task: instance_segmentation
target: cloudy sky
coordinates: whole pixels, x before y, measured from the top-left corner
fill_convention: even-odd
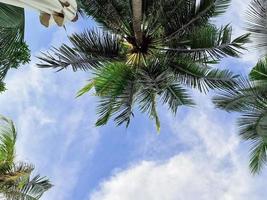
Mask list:
[[[0,96],[0,113],[14,120],[18,130],[17,159],[28,161],[35,164],[37,172],[49,177],[55,186],[43,196],[44,200],[139,200],[191,200],[195,199],[202,200],[264,200],[267,193],[266,187],[267,169],[259,176],[251,176],[248,169],[248,154],[249,144],[240,141],[236,133],[235,120],[237,115],[223,112],[215,109],[211,103],[210,97],[194,92],[198,104],[197,108],[181,108],[176,117],[170,115],[165,106],[159,109],[162,122],[161,134],[157,134],[154,124],[141,114],[137,114],[127,130],[125,127],[116,127],[112,122],[101,128],[94,128],[96,101],[95,97],[88,95],[75,100],[75,93],[85,84],[90,74],[83,72],[73,72],[68,70],[57,73],[52,70],[44,70],[36,67],[36,56],[50,47],[59,45],[67,40],[67,35],[87,28],[92,29],[97,25],[90,19],[81,20],[77,23],[67,25],[66,30],[55,27],[48,29],[42,27],[39,23],[37,14],[31,11],[27,11],[26,32],[26,40],[32,51],[32,61],[29,65],[23,66],[18,70],[10,71],[6,80],[9,90]],[[233,0],[232,5],[224,16],[215,21],[217,24],[230,23],[234,26],[234,35],[243,33],[243,16],[248,4],[249,0]],[[219,68],[230,68],[235,72],[246,74],[258,59],[256,51],[248,51],[241,59],[224,59]]]

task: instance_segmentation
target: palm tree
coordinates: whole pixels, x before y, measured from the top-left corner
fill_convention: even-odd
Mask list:
[[[242,114],[238,121],[239,133],[244,140],[251,141],[252,146],[251,150],[250,167],[252,173],[256,173],[260,172],[264,164],[267,160],[267,93],[267,58],[263,58],[265,59],[260,60],[253,69],[250,74],[250,81],[245,79],[240,80],[239,84],[231,91],[224,92],[219,95],[213,99],[216,106],[229,112],[238,112]]]
[[[14,125],[12,121],[0,115],[0,196],[7,200],[36,200],[40,199],[45,192],[52,187],[52,186],[49,180],[39,175],[32,177],[31,175],[34,169],[34,167],[30,164],[22,162],[15,162],[15,145],[17,137],[17,133]]]
[[[226,56],[238,57],[244,45],[248,40],[248,33],[232,40],[231,35],[232,27],[227,25],[217,29],[209,19],[225,12],[231,0],[129,0],[82,0],[82,8],[85,13],[95,19],[102,29],[89,30],[70,36],[71,45],[64,44],[60,47],[53,49],[51,53],[45,53],[41,56],[39,66],[43,68],[54,68],[60,71],[71,66],[74,71],[80,70],[89,71],[93,74],[88,84],[77,93],[79,97],[94,88],[99,100],[97,111],[99,118],[96,122],[96,126],[105,125],[112,116],[118,125],[125,123],[128,127],[136,105],[142,112],[146,112],[155,122],[159,131],[160,125],[156,107],[158,100],[167,105],[175,115],[179,106],[192,106],[193,102],[188,92],[184,87],[195,88],[205,93],[211,89],[227,90],[235,85],[235,75],[228,70],[213,69],[211,65],[217,63],[222,58]]]
[[[24,41],[24,23],[25,19],[24,14],[24,9],[16,7],[1,3],[0,4],[0,93],[5,90],[5,85],[3,81],[9,69],[14,68],[18,68],[20,64],[25,64],[29,62],[30,56],[28,47]]]
[[[245,141],[246,140],[251,141],[252,145],[250,159],[250,168],[252,173],[259,173],[267,161],[267,83],[267,56],[266,52],[267,44],[267,2],[264,0],[253,0],[247,13],[248,19],[248,29],[251,33],[257,48],[263,52],[266,56],[261,59],[252,70],[249,76],[249,81],[243,78],[235,88],[234,90],[224,92],[214,98],[214,102],[218,108],[220,108],[230,112],[238,112],[242,114],[238,121],[239,133]]]

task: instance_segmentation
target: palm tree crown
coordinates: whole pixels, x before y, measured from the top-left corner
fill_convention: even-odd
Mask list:
[[[231,35],[232,27],[227,25],[217,29],[208,19],[224,13],[231,0],[131,0],[113,0],[109,1],[103,0],[81,0],[83,10],[86,14],[94,18],[103,30],[87,30],[81,33],[70,36],[71,46],[64,44],[59,49],[53,49],[53,54],[45,53],[40,58],[41,62],[39,66],[45,68],[54,68],[59,71],[71,66],[73,70],[89,70],[93,72],[93,76],[90,82],[78,92],[78,97],[94,88],[96,94],[99,98],[99,104],[97,110],[99,117],[96,126],[105,125],[112,116],[118,125],[124,123],[128,126],[133,115],[134,105],[154,119],[159,130],[160,124],[156,109],[158,100],[167,105],[174,114],[179,106],[195,104],[184,87],[195,88],[205,93],[211,89],[227,90],[235,85],[235,75],[229,71],[210,68],[212,64],[216,63],[225,56],[237,57],[243,48],[243,44],[248,41],[248,33],[232,40]]]
[[[40,199],[44,192],[51,188],[52,186],[49,180],[39,175],[32,177],[31,178],[31,174],[35,168],[30,164],[22,162],[15,163],[15,146],[17,135],[15,127],[12,121],[0,115],[0,193],[2,197],[7,200],[36,200]]]

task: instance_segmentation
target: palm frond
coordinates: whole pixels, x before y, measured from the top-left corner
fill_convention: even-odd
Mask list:
[[[110,34],[106,32],[95,31],[91,31],[87,30],[82,33],[78,34],[73,34],[70,38],[73,47],[64,44],[59,48],[53,48],[52,53],[43,53],[43,56],[37,57],[40,59],[41,63],[38,64],[39,67],[44,68],[53,68],[58,69],[58,71],[65,69],[70,66],[72,67],[73,71],[81,70],[85,71],[94,68],[96,68],[103,63],[119,59],[120,53],[119,42],[118,44],[119,38],[114,35]]]
[[[193,1],[185,1],[182,3],[186,4],[187,8],[182,12],[184,13],[180,16],[182,17],[175,15],[177,16],[175,20],[176,22],[172,24],[174,28],[173,29],[174,31],[169,34],[165,39],[165,41],[170,41],[181,34],[182,33],[188,31],[193,29],[191,28],[195,28],[207,23],[210,17],[216,16],[221,14],[224,13],[230,4],[230,0],[201,0],[199,1],[195,0]],[[177,9],[179,8],[178,6]]]
[[[144,89],[140,91],[138,95],[139,103],[139,107],[141,111],[145,113],[145,112],[149,114],[150,118],[154,119],[155,121],[156,126],[158,133],[160,130],[160,122],[157,111],[156,104],[156,92],[150,89]]]
[[[115,33],[121,32],[125,35],[132,35],[133,31],[131,21],[132,21],[132,17],[131,9],[129,1],[109,0],[110,1],[102,0],[81,0],[82,4],[82,9],[90,16],[94,18],[96,22],[98,22],[101,27],[102,25],[102,28],[106,29]]]
[[[1,3],[0,4],[0,82],[4,79],[7,73],[10,68],[17,68],[20,64],[24,64],[28,63],[30,59],[30,55],[28,47],[24,41],[24,23],[25,19],[24,14],[24,9],[20,8]]]
[[[100,103],[98,106],[97,112],[99,113],[100,117],[96,124],[98,126],[106,124],[109,118],[120,109],[122,105],[128,104],[133,105],[129,102],[125,102],[125,99],[129,99],[127,95],[129,95],[131,91],[127,91],[129,84],[133,78],[132,72],[131,68],[123,63],[115,63],[111,64],[107,64],[104,68],[100,69],[95,72],[94,85],[96,92],[100,99]],[[120,125],[122,121],[120,114],[116,120]],[[124,122],[128,120],[123,120]]]
[[[267,143],[266,139],[267,133],[267,113],[266,100],[262,101],[259,100],[253,104],[254,106],[253,110],[248,111],[244,113],[238,121],[239,128],[239,132],[243,139],[246,140],[252,141],[252,145],[253,145],[251,149],[250,168],[252,173],[259,173],[266,162],[266,151]]]
[[[237,57],[241,54],[241,50],[246,49],[242,46],[250,41],[248,39],[249,34],[245,34],[236,38],[232,40],[231,38],[232,33],[232,29],[229,25],[222,27],[219,29],[212,25],[208,25],[195,30],[191,33],[190,33],[188,37],[182,40],[189,42],[184,42],[185,47],[171,48],[166,48],[161,50],[165,50],[177,53],[182,53],[191,55],[194,59],[198,60],[202,59],[209,60],[218,60],[226,56]]]
[[[250,79],[254,81],[266,81],[267,79],[267,55],[266,57],[259,61],[256,65],[251,71],[249,75]]]
[[[169,64],[173,72],[175,73],[177,81],[178,81],[190,87],[198,89],[201,92],[207,92],[211,89],[226,90],[231,90],[236,84],[236,80],[237,76],[232,73],[231,71],[227,70],[212,69],[201,63],[198,63],[190,61],[190,58],[181,58],[174,62]]]
[[[76,98],[81,96],[89,92],[90,90],[91,92],[91,89],[95,86],[95,82],[93,80],[91,81],[82,88],[77,92]]]
[[[136,88],[136,84],[134,80],[133,78],[133,80],[129,80],[125,86],[124,90],[123,90],[122,94],[117,97],[120,107],[117,112],[118,114],[115,118],[114,120],[116,121],[117,125],[122,125],[120,124],[126,123],[126,127],[128,127],[131,119],[134,115],[133,112],[133,107],[135,103],[136,99],[136,93],[138,89]]]
[[[252,37],[255,39],[256,45],[259,48],[265,52],[263,53],[266,53],[267,41],[267,4],[265,0],[253,0],[250,5],[249,9],[247,13],[247,20],[248,18],[247,26],[248,32],[249,30],[252,34]]]
[[[176,114],[177,111],[179,106],[187,105],[189,106],[194,104],[192,99],[185,89],[183,88],[178,84],[168,85],[167,87],[161,95],[161,97],[164,105],[165,104],[167,103],[169,107],[174,114]]]
[[[250,164],[249,164],[251,172],[254,174],[258,173],[262,170],[263,166],[267,161],[267,143],[266,138],[260,138],[252,143],[254,144],[253,145],[251,149],[250,156],[251,156],[250,160]]]
[[[6,90],[5,83],[1,81],[0,82],[0,93],[4,92]]]
[[[15,152],[15,146],[17,134],[14,124],[11,120],[6,118],[2,116],[0,116],[1,125],[0,128],[0,164],[3,163],[10,165],[14,162]]]
[[[45,177],[41,177],[40,175],[37,175],[32,178],[28,178],[25,182],[25,183],[20,186],[20,190],[17,192],[22,194],[20,195],[23,197],[28,197],[28,199],[40,199],[44,193],[52,187],[52,185],[49,180]]]
[[[8,200],[14,200],[12,199],[23,200],[37,200],[41,198],[44,193],[52,187],[52,185],[48,179],[39,175],[36,176],[32,178],[29,177],[24,180],[24,181],[19,183],[18,185],[14,185],[5,189],[3,193],[4,197]]]
[[[227,111],[231,111],[242,112],[248,111],[252,109],[254,104],[256,103],[257,99],[262,99],[266,97],[265,90],[266,92],[267,87],[260,87],[256,86],[253,82],[248,82],[250,81],[244,78],[242,78],[237,81],[236,87],[231,90],[221,92],[221,93],[213,98],[213,102],[218,108],[223,109]]]

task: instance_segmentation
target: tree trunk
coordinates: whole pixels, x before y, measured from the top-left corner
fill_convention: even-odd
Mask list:
[[[135,38],[138,46],[140,46],[142,43],[143,36],[141,28],[142,20],[142,0],[132,0],[132,5],[133,21],[133,27],[135,35]]]

